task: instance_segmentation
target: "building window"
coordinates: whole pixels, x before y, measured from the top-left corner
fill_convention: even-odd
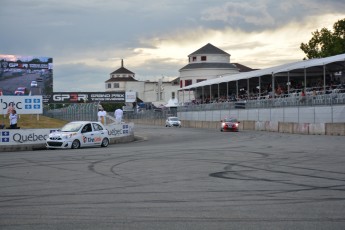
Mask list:
[[[108,83],[107,86],[107,88],[111,88],[111,83]]]
[[[120,88],[119,83],[114,83],[114,88]]]
[[[174,99],[175,99],[175,92],[171,92],[171,98]]]
[[[192,80],[185,80],[185,87],[191,85],[192,84]]]
[[[156,100],[159,101],[164,100],[163,96],[163,92],[157,92],[156,95]]]
[[[180,88],[184,87],[183,86],[183,82],[184,81],[180,80]]]
[[[201,61],[206,61],[207,60],[206,56],[201,56]]]
[[[197,79],[196,81],[197,83],[200,82],[207,80],[205,79]]]
[[[192,60],[193,60],[194,63],[197,59],[198,58],[194,56]]]

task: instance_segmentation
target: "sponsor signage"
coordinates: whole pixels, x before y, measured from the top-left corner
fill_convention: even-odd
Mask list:
[[[133,131],[134,125],[134,123],[124,123],[122,124],[117,124],[107,125],[106,128],[108,131],[109,136],[110,138],[117,137],[128,136],[132,134],[133,134],[134,130]]]
[[[136,92],[126,92],[125,95],[126,99],[125,100],[130,103],[131,102],[136,102]]]
[[[14,62],[0,61],[0,66],[3,68],[18,68],[23,69],[21,68],[30,69],[52,69],[52,63],[47,63],[35,64],[19,62]]]
[[[13,109],[16,110],[17,115],[18,114],[42,114],[43,112],[43,101],[42,96],[0,96],[0,113],[3,114],[9,114]]]
[[[136,92],[56,92],[50,95],[44,95],[43,98],[43,102],[46,103],[67,103],[90,102],[100,102],[117,103],[134,102],[136,99]]]
[[[13,145],[34,144],[41,144],[46,143],[46,139],[47,139],[49,134],[52,132],[56,131],[56,129],[33,129],[29,130],[13,129],[14,130],[10,129],[6,130],[0,130],[0,145]]]

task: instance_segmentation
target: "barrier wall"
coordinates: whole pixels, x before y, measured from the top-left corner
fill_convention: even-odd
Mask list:
[[[344,136],[345,134],[345,123],[332,123],[330,124],[326,124],[325,127],[325,131],[326,135],[339,135]]]
[[[296,134],[315,135],[338,135],[345,136],[345,123],[301,123],[289,122],[267,121],[248,121],[240,121],[239,126],[239,130],[250,130],[261,131],[276,132]],[[221,122],[209,121],[182,120],[182,127],[193,128],[219,129]],[[165,119],[149,120],[134,119],[130,121],[137,124],[165,126]]]
[[[177,116],[182,120],[188,120],[211,121],[219,121],[227,117],[234,117],[238,119],[243,121],[247,120],[258,121],[271,121],[284,122],[307,123],[345,123],[345,105],[333,105],[331,106],[309,106],[289,107],[249,109],[242,110],[235,109],[214,111],[210,110],[192,111],[178,111]]]
[[[56,131],[58,129],[0,129],[0,151],[14,151],[27,150],[46,149],[45,145],[48,135],[52,132]],[[122,124],[115,124],[107,125],[106,127],[108,131],[110,140],[110,144],[122,143],[134,141],[134,123],[124,123]]]
[[[345,136],[345,105],[328,105],[324,106],[308,106],[288,107],[270,108],[248,109],[230,109],[215,111],[211,110],[191,111],[182,111],[178,112],[178,115],[182,121],[182,126],[186,127],[201,128],[210,128],[210,125],[206,123],[196,124],[190,121],[198,121],[213,122],[225,117],[235,117],[242,122],[238,125],[240,130],[252,130],[300,134],[323,135],[340,135]],[[217,130],[220,126],[219,122],[216,125]]]

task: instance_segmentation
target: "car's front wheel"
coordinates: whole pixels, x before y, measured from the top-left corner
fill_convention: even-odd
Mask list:
[[[102,140],[101,147],[107,147],[109,144],[109,139],[107,138],[105,138]]]
[[[76,139],[76,140],[73,141],[71,147],[72,149],[76,149],[80,148],[80,141]]]

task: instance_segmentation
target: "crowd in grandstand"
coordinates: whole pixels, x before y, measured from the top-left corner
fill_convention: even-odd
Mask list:
[[[291,81],[290,83],[286,83],[276,84],[273,96],[272,85],[267,83],[267,86],[262,86],[261,90],[257,87],[253,88],[249,93],[245,87],[240,89],[238,93],[234,92],[229,92],[229,96],[226,96],[226,92],[220,92],[220,97],[216,93],[211,99],[209,95],[200,95],[198,99],[192,100],[192,104],[205,104],[212,103],[229,102],[240,101],[255,100],[275,98],[288,97],[294,97],[313,96],[327,94],[332,94],[345,93],[345,78],[343,81],[338,77],[331,80],[327,81],[325,87],[321,80],[311,82],[304,87],[303,81]]]

